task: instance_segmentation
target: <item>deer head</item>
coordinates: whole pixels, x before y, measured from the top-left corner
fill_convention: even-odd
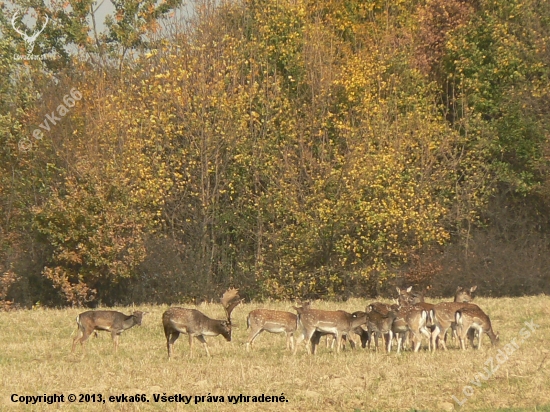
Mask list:
[[[35,31],[30,37],[27,33],[21,30],[16,27],[16,18],[19,12],[17,10],[13,16],[11,22],[12,22],[12,26],[16,32],[20,34],[23,38],[26,43],[27,54],[31,54],[34,48],[34,44],[37,38],[42,32],[45,28],[50,19],[46,14],[46,19],[42,27],[39,31]]]

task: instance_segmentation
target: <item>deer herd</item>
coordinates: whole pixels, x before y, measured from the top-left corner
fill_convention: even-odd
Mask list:
[[[300,343],[304,343],[308,352],[314,355],[322,337],[327,335],[327,346],[331,338],[338,354],[347,340],[352,348],[356,347],[355,338],[359,336],[363,348],[370,347],[373,339],[375,347],[378,351],[379,338],[383,339],[385,351],[389,353],[396,342],[398,354],[409,341],[411,350],[417,352],[422,346],[422,337],[426,338],[428,350],[433,352],[437,347],[447,350],[446,343],[447,331],[451,328],[453,339],[458,338],[461,349],[466,349],[465,340],[467,336],[473,348],[477,335],[477,349],[481,348],[483,333],[488,335],[493,346],[498,343],[499,337],[493,331],[490,319],[480,307],[472,303],[475,287],[468,288],[457,287],[454,301],[432,304],[425,302],[423,293],[413,293],[411,287],[404,289],[397,288],[398,298],[395,304],[375,302],[367,305],[366,310],[351,313],[341,310],[331,311],[314,309],[309,301],[295,308],[296,313],[266,309],[255,309],[248,314],[247,321],[248,337],[245,350],[250,351],[256,338],[264,331],[271,333],[285,333],[287,349],[295,354]],[[210,318],[196,309],[173,307],[165,311],[162,316],[162,323],[166,340],[168,359],[172,356],[173,346],[181,333],[188,334],[191,355],[193,348],[193,336],[203,344],[208,357],[210,353],[205,337],[221,335],[229,342],[232,338],[232,330],[236,326],[232,323],[231,314],[242,301],[237,290],[232,288],[226,291],[220,300],[226,314],[226,319],[220,320]],[[78,329],[72,345],[72,352],[79,341],[82,346],[90,335],[99,331],[110,331],[116,352],[118,348],[118,338],[123,331],[141,324],[144,312],[137,311],[128,316],[118,311],[99,310],[83,312],[76,317]]]

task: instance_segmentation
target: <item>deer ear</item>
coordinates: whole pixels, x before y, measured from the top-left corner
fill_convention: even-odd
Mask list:
[[[412,289],[412,286],[411,286],[405,290],[408,291],[406,292],[410,293]]]
[[[477,289],[477,285],[476,285],[472,287],[471,286],[470,292],[472,293]]]
[[[457,292],[461,291],[462,287],[458,286],[457,287],[456,292]]]
[[[399,295],[400,293],[400,288],[398,287],[396,287],[396,289],[398,293]]]

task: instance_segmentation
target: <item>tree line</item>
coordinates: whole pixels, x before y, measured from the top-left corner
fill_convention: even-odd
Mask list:
[[[451,294],[457,284],[479,283],[481,292],[492,296],[548,292],[549,204],[550,3],[534,0],[305,1],[242,0],[213,2],[198,0],[189,12],[178,0],[116,0],[101,32],[96,21],[97,2],[89,0],[67,3],[16,0],[17,10],[36,14],[37,24],[46,14],[50,21],[36,40],[32,55],[56,55],[56,59],[23,59],[27,46],[10,24],[14,10],[0,4],[0,139],[0,302],[3,307],[42,305],[102,305],[208,299],[227,286],[239,286],[248,299],[342,297],[384,294],[390,286],[405,283],[431,287],[435,294]],[[76,90],[80,98],[46,130],[39,126],[64,103],[63,98]]]

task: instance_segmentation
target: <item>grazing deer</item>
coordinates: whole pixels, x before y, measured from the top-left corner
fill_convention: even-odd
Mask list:
[[[334,334],[336,341],[336,350],[338,354],[340,350],[342,336],[346,335],[349,337],[350,332],[356,327],[361,325],[367,322],[367,317],[365,312],[355,312],[352,314],[341,310],[335,311],[330,311],[311,309],[308,307],[294,307],[298,314],[298,320],[304,329],[303,336],[309,353],[315,354],[317,344],[316,340],[311,340],[316,331]],[[296,353],[297,346],[293,352]]]
[[[111,336],[114,343],[115,353],[118,351],[118,343],[120,334],[124,331],[142,323],[142,318],[147,312],[137,311],[128,316],[118,311],[99,310],[97,311],[87,311],[80,314],[76,317],[77,327],[78,327],[77,334],[73,341],[72,348],[73,353],[76,345],[79,340],[84,351],[84,343],[92,333],[98,333],[95,331],[106,331],[111,332]]]
[[[411,292],[412,287],[402,290],[397,287],[398,297],[399,304],[405,306],[408,304],[418,306],[428,311],[427,326],[431,331],[433,333],[434,328],[433,323],[434,309],[434,305],[429,303],[424,302],[424,292],[418,293]],[[459,286],[455,293],[454,302],[461,303],[467,303],[472,302],[474,298],[472,294],[477,289],[477,285],[470,288],[463,288]],[[454,340],[457,335],[456,328],[456,323],[451,323],[452,333],[452,339]],[[445,343],[446,341],[446,334],[445,336]]]
[[[454,329],[456,328],[456,322],[455,315],[457,311],[466,308],[470,308],[470,307],[479,309],[478,306],[470,303],[462,302],[444,302],[434,305],[434,328],[431,335],[432,344],[432,350],[435,350],[436,338],[445,350],[447,350],[445,342],[445,336],[447,331],[450,327]]]
[[[345,341],[348,340],[352,349],[355,349],[357,345],[352,335],[358,335],[361,341],[362,348],[365,348],[370,341],[370,333],[361,326],[359,326],[350,331],[350,334],[343,334],[341,338],[342,340],[342,347],[345,348]],[[335,334],[326,332],[315,331],[311,339],[311,345],[313,353],[315,354],[317,346],[319,345],[320,341],[323,336],[327,336],[327,348],[334,349],[334,344],[336,341]],[[364,312],[354,312],[359,314]],[[333,339],[329,342],[329,339]]]
[[[247,329],[250,329],[249,336],[246,346],[248,352],[254,341],[259,335],[261,332],[266,331],[270,333],[285,333],[287,338],[287,349],[294,351],[294,333],[296,332],[298,323],[298,318],[296,314],[284,311],[261,309],[257,309],[250,312],[247,318]]]
[[[209,318],[201,312],[195,309],[177,308],[171,308],[163,313],[162,320],[167,343],[168,357],[170,359],[175,341],[179,338],[180,333],[188,334],[191,356],[193,349],[193,337],[196,337],[204,346],[207,356],[210,356],[205,336],[213,336],[222,335],[227,341],[231,341],[232,333],[231,313],[236,306],[243,301],[239,298],[237,289],[232,288],[226,291],[220,300],[226,312],[227,320],[217,320]]]
[[[493,346],[495,346],[499,341],[499,335],[493,332],[490,319],[479,307],[472,305],[472,307],[465,307],[459,310],[455,314],[455,319],[457,326],[461,349],[465,350],[465,345],[464,343],[467,333],[472,347],[474,347],[473,334],[469,334],[468,331],[472,329],[476,330],[479,334],[477,349],[481,348],[482,335],[484,331],[489,337]]]

